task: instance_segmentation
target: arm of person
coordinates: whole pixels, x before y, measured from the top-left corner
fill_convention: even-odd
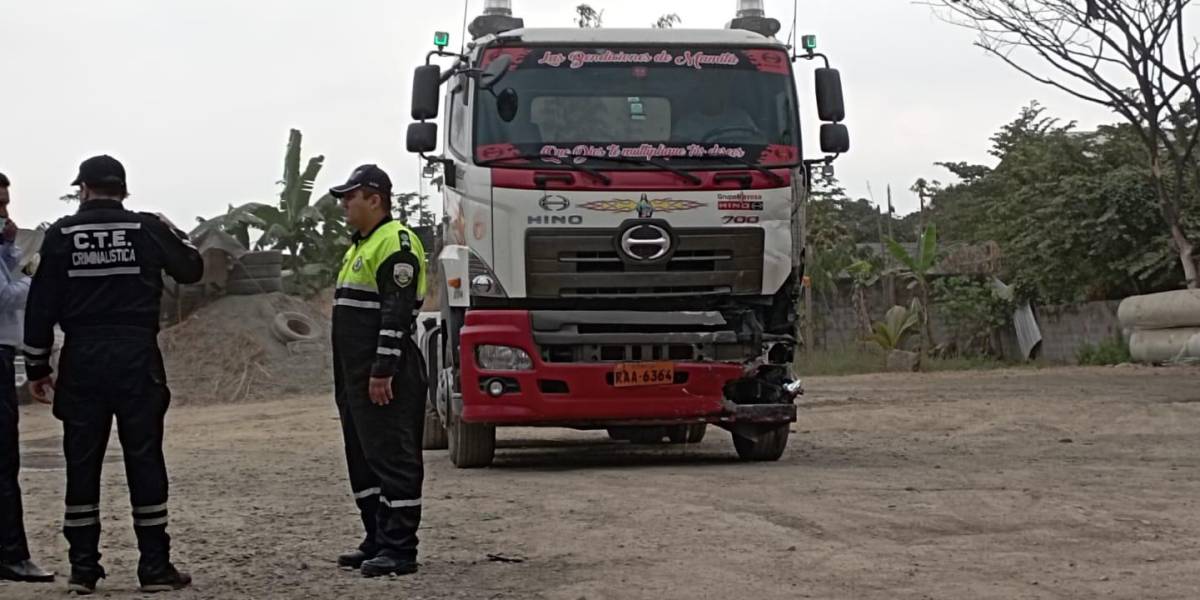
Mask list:
[[[204,273],[204,263],[201,254],[189,240],[187,234],[177,228],[163,216],[147,214],[150,218],[148,225],[148,230],[151,237],[163,253],[165,271],[176,281],[182,284],[192,284],[200,281]]]
[[[404,348],[413,346],[407,343],[415,322],[413,312],[416,307],[422,267],[417,257],[408,247],[402,246],[400,250],[386,258],[377,271],[377,281],[379,289],[381,306],[381,325],[377,345],[377,354],[371,370],[371,398],[377,405],[387,405],[392,399],[391,381],[403,358]]]
[[[14,268],[9,268],[7,275],[1,282],[4,286],[0,288],[0,313],[5,313],[19,311],[25,308],[30,289],[30,279],[22,273]]]
[[[61,299],[65,290],[66,276],[64,254],[64,239],[57,227],[52,227],[46,234],[40,253],[41,262],[29,287],[25,311],[24,352],[27,373],[34,397],[40,401],[47,402],[46,389],[53,387],[50,359],[55,339],[54,328],[60,317]]]

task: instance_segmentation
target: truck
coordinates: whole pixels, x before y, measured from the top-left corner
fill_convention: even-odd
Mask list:
[[[613,439],[644,443],[696,443],[712,425],[730,431],[737,454],[743,461],[776,461],[785,451],[802,387],[793,367],[800,340],[797,308],[804,286],[804,207],[815,169],[826,169],[849,148],[841,79],[809,35],[798,50],[776,38],[781,23],[764,15],[762,0],[737,0],[736,17],[723,29],[584,29],[526,28],[508,0],[487,0],[460,52],[449,51],[449,35],[439,32],[424,64],[415,69],[407,147],[441,176],[444,216],[430,287],[441,296],[438,311],[422,325],[421,345],[430,369],[425,448],[447,448],[457,468],[482,468],[494,463],[497,427],[555,427],[606,431]],[[812,79],[820,120],[821,157],[803,159],[795,63],[822,60]]]

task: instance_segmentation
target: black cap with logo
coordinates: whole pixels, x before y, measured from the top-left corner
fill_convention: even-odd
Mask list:
[[[112,187],[120,186],[123,190],[126,186],[126,173],[122,164],[113,157],[106,155],[102,155],[87,159],[80,165],[78,175],[71,185],[77,186],[85,184],[90,187],[101,186],[108,186]]]
[[[376,165],[371,164],[358,167],[344,185],[334,187],[330,189],[330,194],[334,197],[339,199],[356,190],[365,187],[377,191],[385,198],[390,198],[392,187],[392,183],[388,174]]]

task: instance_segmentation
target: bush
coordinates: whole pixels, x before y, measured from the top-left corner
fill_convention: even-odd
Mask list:
[[[1081,366],[1109,366],[1132,362],[1132,358],[1126,341],[1119,335],[1097,345],[1085,344],[1077,350],[1076,357]]]

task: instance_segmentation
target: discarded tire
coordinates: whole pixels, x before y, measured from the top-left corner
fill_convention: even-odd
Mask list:
[[[235,281],[251,279],[276,279],[281,278],[282,272],[282,264],[246,265],[237,265],[235,264],[228,277],[228,281]]]
[[[282,265],[283,260],[281,251],[261,251],[259,252],[251,252],[247,253],[237,260],[238,263],[247,267],[253,266],[276,265]]]
[[[233,295],[253,295],[270,293],[282,291],[282,280],[279,278],[271,278],[269,279],[247,279],[231,281],[227,282],[226,293]]]
[[[276,316],[272,324],[272,334],[280,341],[286,344],[297,342],[310,342],[318,339],[320,329],[308,316],[294,312],[283,312]]]

